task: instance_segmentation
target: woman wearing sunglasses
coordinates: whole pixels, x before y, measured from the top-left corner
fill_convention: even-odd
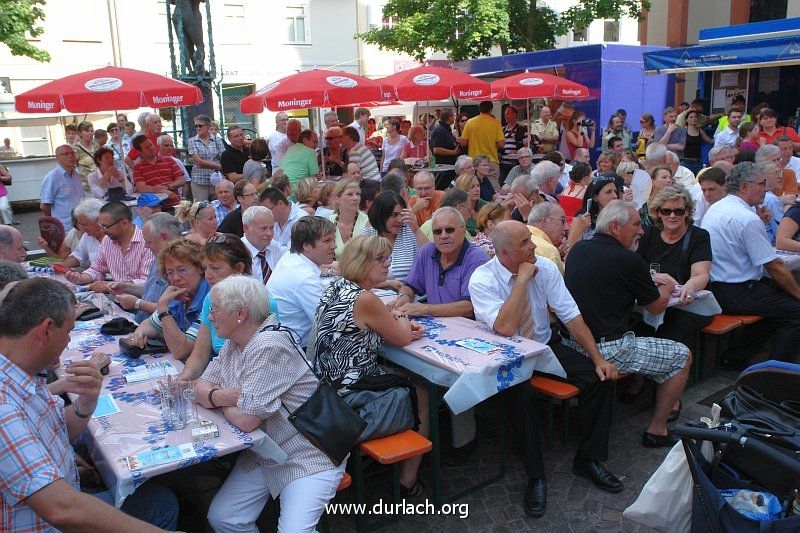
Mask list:
[[[210,287],[235,274],[243,274],[248,276],[252,275],[252,258],[246,247],[236,235],[221,233],[209,238],[203,248],[202,264],[204,271],[205,279]],[[185,363],[181,378],[187,380],[197,379],[204,371],[209,361],[218,355],[225,341],[217,335],[216,329],[210,317],[211,309],[211,294],[210,289],[203,302],[199,320],[200,324],[192,351]]]
[[[143,321],[136,330],[127,339],[129,343],[143,348],[149,338],[163,338],[167,347],[176,359],[184,359],[192,352],[200,324],[200,315],[205,297],[209,291],[209,284],[204,278],[203,266],[201,262],[202,252],[201,244],[183,238],[168,242],[162,247],[158,256],[158,272],[169,284],[156,303],[156,309],[149,318]]]
[[[182,222],[186,224],[190,228],[185,238],[203,246],[211,236],[215,235],[218,224],[215,208],[211,202],[207,201],[201,201],[193,204],[187,201],[182,201],[176,208],[176,217]]]
[[[659,263],[661,275],[669,275],[681,286],[679,296],[682,303],[687,304],[693,301],[697,292],[707,287],[712,261],[712,253],[709,232],[693,224],[695,203],[687,189],[677,184],[662,189],[650,202],[650,212],[655,224],[646,228],[638,246],[638,252],[647,264]],[[641,333],[683,343],[695,354],[695,334],[712,321],[714,316],[704,316],[689,312],[679,306],[666,308],[663,324],[654,332],[650,330]],[[680,404],[675,407],[669,421],[676,419],[680,410]]]

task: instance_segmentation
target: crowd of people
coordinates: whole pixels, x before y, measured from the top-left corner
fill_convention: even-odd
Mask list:
[[[185,361],[181,378],[195,381],[197,403],[221,412],[243,432],[261,427],[289,456],[280,464],[245,451],[211,504],[207,518],[217,531],[253,526],[268,496],[281,496],[280,531],[312,531],[345,472],[296,430],[285,417],[313,394],[318,379],[300,359],[302,353],[352,406],[365,389],[407,373],[379,359],[382,343],[403,347],[425,334],[417,316],[464,317],[478,321],[500,335],[526,337],[549,346],[566,372],[566,380],[578,387],[581,437],[572,470],[607,492],[621,492],[624,483],[606,467],[614,380],[630,375],[622,399],[635,400],[647,378],[657,383],[656,404],[641,437],[642,447],[670,447],[676,442],[667,425],[680,417],[682,395],[696,349],[694,335],[714,318],[687,310],[699,292],[709,288],[725,313],[764,316],[722,356],[727,364],[744,364],[772,337],[771,357],[796,363],[800,349],[800,287],[774,248],[800,252],[800,207],[796,207],[799,135],[790,127],[777,126],[774,110],[758,105],[748,116],[736,98],[725,116],[704,116],[702,102],[664,111],[662,126],[643,114],[639,134],[633,134],[621,109],[601,132],[578,110],[542,108],[529,137],[512,106],[504,110],[505,125],[494,117],[492,102],[483,102],[472,119],[447,108],[415,124],[388,120],[379,160],[369,147],[370,112],[358,107],[351,124],[340,124],[336,112],[326,113],[324,138],[279,112],[274,135],[248,143],[240,126],[227,128],[224,142],[205,115],[194,117],[196,133],[189,141],[191,173],[175,157],[172,139],[162,134],[159,115],[143,114],[136,134],[123,115],[107,128],[108,141],[100,146],[90,124],[78,125],[74,142],[57,148],[57,164],[42,183],[42,212],[59,220],[70,233],[59,249],[46,252],[63,260],[68,281],[111,296],[134,315],[138,326],[126,341],[143,347],[149,338],[162,338],[175,358]],[[101,376],[90,361],[68,366],[68,390],[78,398],[65,413],[62,401],[50,395],[36,374],[59,360],[74,322],[74,296],[55,280],[29,279],[15,264],[26,259],[21,234],[12,226],[0,226],[0,281],[6,285],[0,320],[11,325],[0,333],[0,394],[4,397],[0,438],[7,458],[42,457],[42,461],[17,461],[13,486],[2,492],[4,530],[131,521],[99,500],[79,495],[69,439],[83,428],[98,399]],[[504,391],[517,429],[528,480],[522,504],[527,515],[545,514],[547,491],[533,388],[527,380]],[[472,410],[454,417],[449,464],[464,464],[476,447],[475,414]],[[155,482],[136,491],[144,501],[161,496],[158,523],[129,498],[121,510],[162,527],[174,526],[176,507]],[[407,498],[425,495],[417,457],[402,462],[400,488]],[[412,379],[417,432],[427,436],[429,426],[426,388]],[[404,158],[431,155],[456,170],[436,173],[406,165]],[[636,308],[664,318],[657,330],[641,321]],[[702,167],[699,144],[713,142],[708,166]],[[589,157],[597,136],[603,143],[594,171]],[[384,304],[372,289],[391,289],[397,296]],[[725,117],[712,139],[704,129]],[[135,215],[124,198],[138,192]]]

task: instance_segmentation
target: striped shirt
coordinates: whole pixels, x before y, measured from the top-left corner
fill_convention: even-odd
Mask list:
[[[212,359],[201,378],[222,388],[241,390],[237,406],[242,413],[262,418],[259,426],[288,456],[285,462],[279,464],[271,460],[264,459],[249,450],[244,451],[240,459],[245,472],[261,467],[271,495],[275,499],[290,482],[336,467],[327,457],[298,432],[288,420],[287,411],[292,412],[307,401],[317,388],[318,380],[306,365],[299,359],[304,356],[293,346],[290,333],[266,330],[256,333],[242,349],[229,339],[224,345],[218,357]],[[277,324],[274,313],[260,327]]]
[[[191,341],[195,341],[201,324],[200,320],[204,299],[210,290],[210,286],[207,281],[203,278],[198,286],[195,294],[192,300],[187,307],[184,303],[176,300],[171,301],[168,306],[168,311],[181,331],[185,334],[186,338]],[[163,325],[158,317],[158,313],[153,313],[150,317],[150,322],[159,332],[163,332]]]
[[[63,401],[49,393],[43,382],[28,374],[0,353],[0,504],[2,508],[0,515],[0,531],[50,532],[56,530],[22,501],[57,480],[62,479],[75,490],[80,490],[77,470],[72,449],[68,438]]]
[[[106,235],[102,240],[96,258],[85,272],[96,281],[103,281],[108,274],[115,281],[127,281],[142,284],[147,280],[151,264],[155,259],[151,251],[146,248],[142,232],[138,227],[134,227],[134,232],[127,250],[123,250],[119,243]]]
[[[149,186],[153,187],[161,185],[166,186],[178,180],[184,181],[184,172],[173,157],[165,157],[158,155],[154,163],[148,163],[142,159],[134,166],[133,171],[134,183],[137,184],[141,182]],[[169,207],[174,207],[179,201],[177,195],[171,194],[169,199],[164,200],[164,204]]]
[[[226,216],[232,211],[235,210],[238,205],[239,204],[235,204],[229,209],[222,205],[218,199],[211,201],[211,203],[215,210],[216,217],[218,222],[221,223]]]
[[[189,139],[188,148],[188,152],[190,156],[197,154],[201,159],[216,163],[220,163],[221,155],[224,150],[224,146],[221,140],[216,136],[210,136],[208,140],[204,142],[197,134]],[[192,169],[191,178],[192,182],[199,185],[208,185],[211,183],[210,178],[215,169],[207,168],[203,168],[199,165],[195,164]]]
[[[410,272],[419,249],[419,247],[414,233],[408,225],[404,223],[401,231],[396,238],[393,246],[391,258],[392,261],[389,270],[388,279],[403,281]],[[371,227],[367,227],[359,234],[377,235],[377,231]]]
[[[380,174],[377,163],[373,154],[363,143],[358,143],[347,152],[348,162],[353,162],[359,165],[361,175],[361,179],[380,180]]]

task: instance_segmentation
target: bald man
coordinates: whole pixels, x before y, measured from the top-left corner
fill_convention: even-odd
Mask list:
[[[27,251],[24,246],[22,234],[17,229],[9,226],[0,225],[0,259],[6,260],[19,263],[25,260],[27,255]]]

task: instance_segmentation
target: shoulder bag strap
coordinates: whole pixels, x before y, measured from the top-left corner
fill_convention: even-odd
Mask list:
[[[693,225],[689,225],[686,232],[684,236],[678,261],[678,274],[680,278],[680,276],[683,265],[684,257],[686,257],[691,236],[692,233]],[[691,267],[689,264],[686,280],[688,280],[691,276]],[[688,256],[687,259],[688,262]]]

